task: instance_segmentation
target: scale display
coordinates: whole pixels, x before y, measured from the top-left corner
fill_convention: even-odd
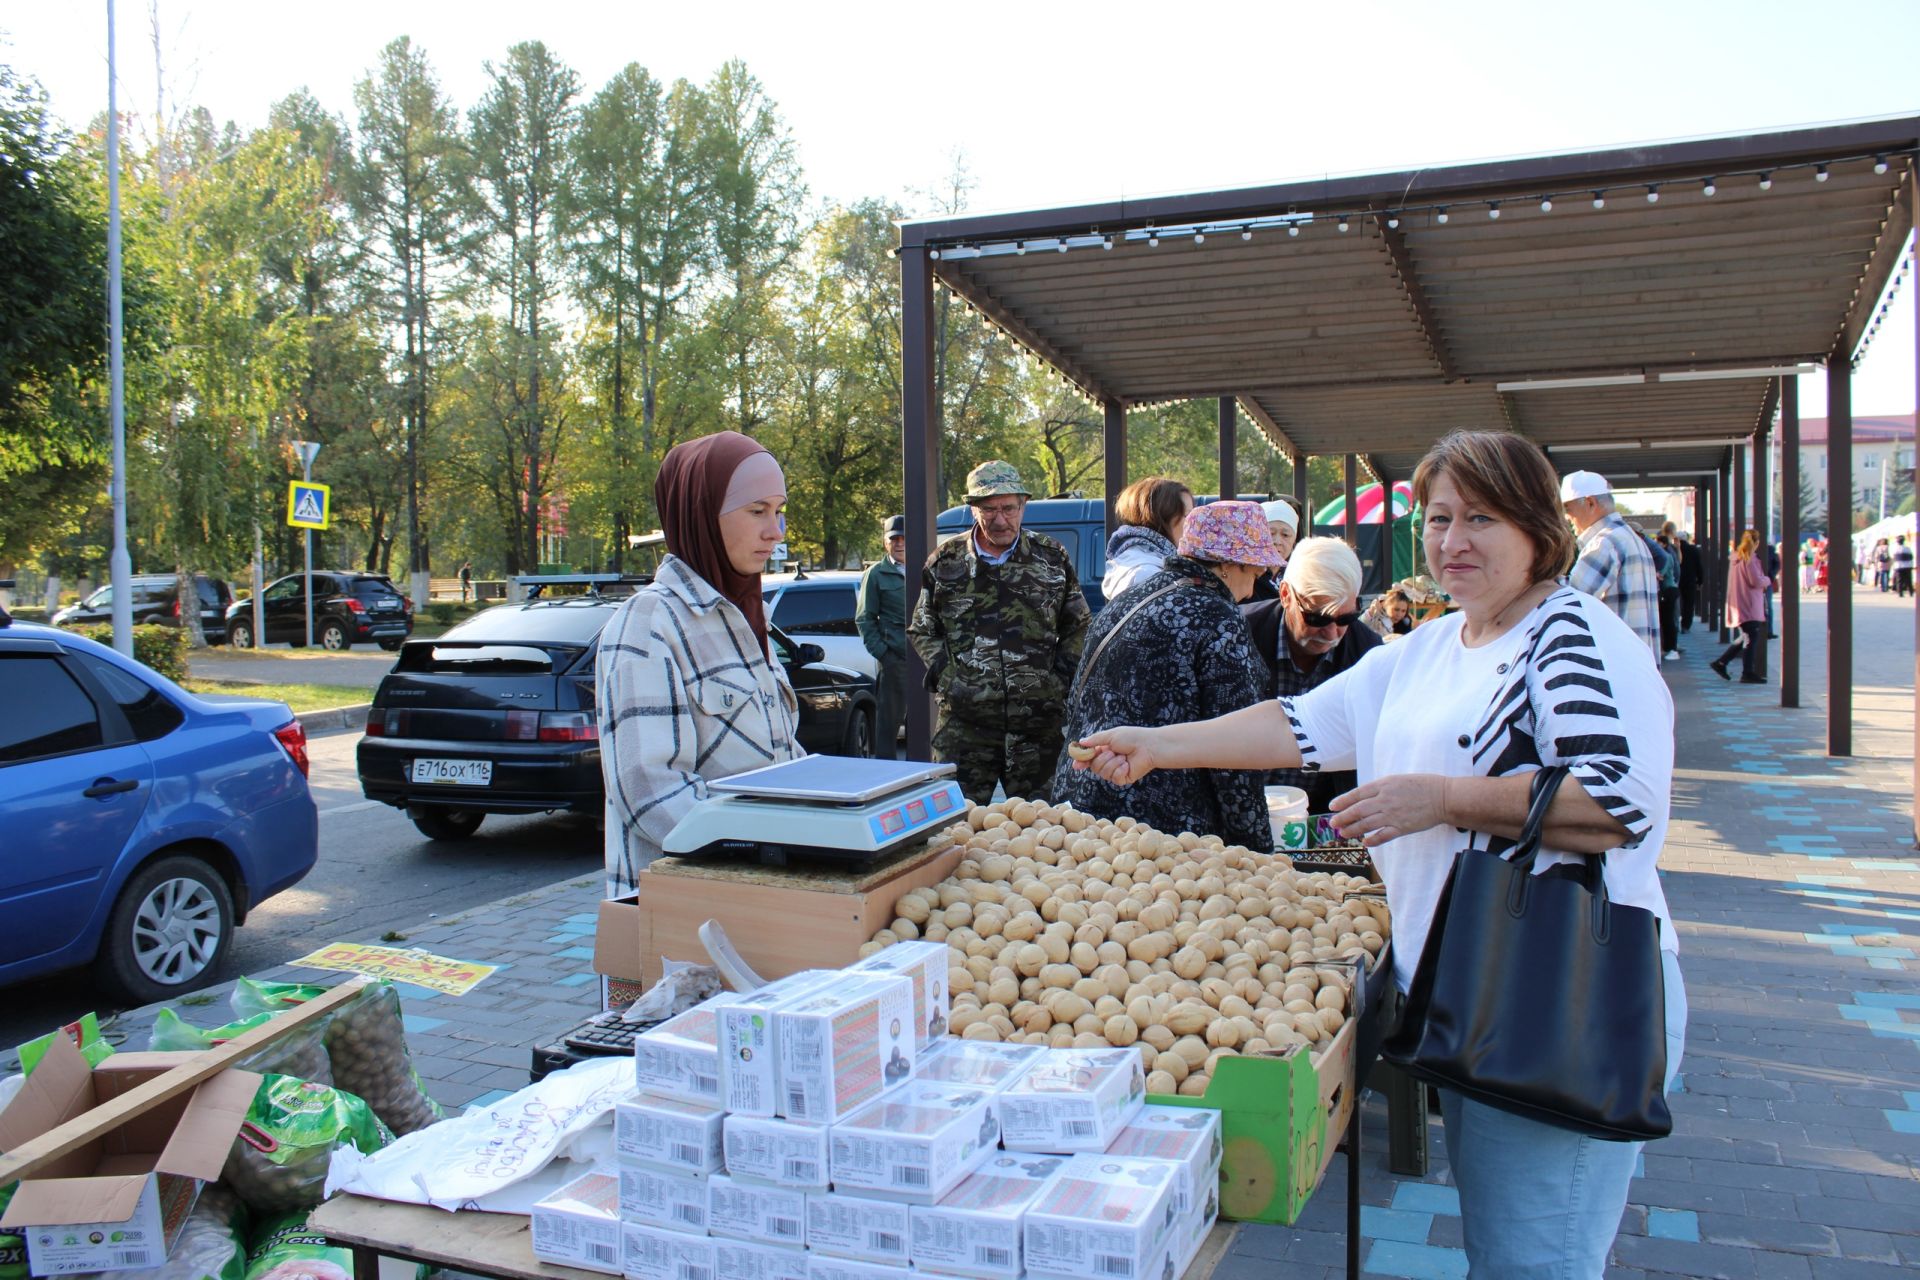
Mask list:
[[[674,855],[746,854],[779,866],[794,858],[866,862],[882,860],[964,812],[967,807],[950,765],[811,755],[800,760],[751,771],[709,784],[711,796],[695,805],[662,842],[664,852]]]

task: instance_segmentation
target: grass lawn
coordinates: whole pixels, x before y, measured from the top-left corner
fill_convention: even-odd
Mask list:
[[[266,683],[189,678],[181,684],[193,693],[235,695],[285,702],[295,713],[368,703],[371,699],[373,690],[355,687],[305,683]]]

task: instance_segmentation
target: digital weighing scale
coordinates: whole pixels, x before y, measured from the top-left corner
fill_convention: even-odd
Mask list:
[[[968,806],[948,764],[813,755],[709,782],[711,798],[697,803],[661,842],[664,853],[675,856],[747,853],[767,865],[784,866],[793,858],[877,863],[963,814]]]

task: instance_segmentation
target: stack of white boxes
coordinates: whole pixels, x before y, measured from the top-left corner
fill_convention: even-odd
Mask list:
[[[1140,1056],[1130,1050],[1058,1050],[947,1037],[949,949],[942,943],[898,943],[848,969],[799,973],[749,994],[718,996],[636,1038],[636,1092],[615,1107],[617,1177],[588,1173],[534,1207],[533,1250],[541,1259],[644,1280],[909,1280],[914,1274],[977,1280],[1175,1280],[1197,1252],[1216,1214],[1220,1148],[1219,1114],[1205,1109],[1145,1106]]]

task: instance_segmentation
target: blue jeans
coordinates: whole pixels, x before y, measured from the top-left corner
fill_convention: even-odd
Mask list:
[[[1465,1247],[1473,1280],[1595,1280],[1603,1275],[1623,1213],[1638,1157],[1645,1144],[1598,1139],[1505,1112],[1443,1089],[1441,1099],[1448,1155],[1460,1201]],[[1677,958],[1663,951],[1669,1089],[1684,1051],[1687,1004]]]

